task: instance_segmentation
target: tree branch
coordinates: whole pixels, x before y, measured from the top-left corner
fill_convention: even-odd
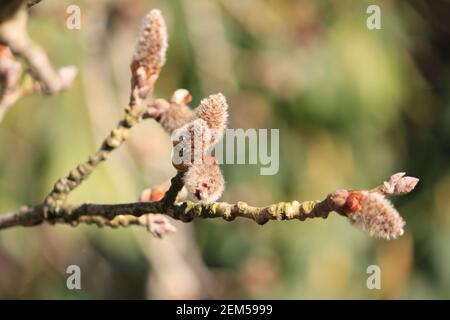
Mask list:
[[[15,0],[0,9],[0,43],[17,56],[22,57],[29,70],[25,70],[24,73],[29,72],[37,82],[26,82],[22,85],[10,82],[9,87],[3,84],[4,88],[0,95],[0,121],[4,113],[19,99],[23,96],[35,92],[49,94],[54,94],[70,87],[76,75],[77,71],[73,65],[56,70],[53,66],[45,51],[31,39],[27,31],[28,12],[24,1],[20,1]],[[13,70],[14,64],[10,62],[11,69],[3,68],[0,72],[0,78],[6,78]],[[6,55],[0,56],[0,62],[7,63],[11,58]],[[40,1],[28,1],[28,6],[32,6]]]
[[[94,219],[101,218],[112,221],[118,216],[125,215],[140,217],[146,214],[163,213],[177,220],[189,222],[195,218],[222,218],[228,221],[233,221],[237,216],[253,220],[259,224],[264,224],[270,220],[290,220],[297,219],[302,221],[308,218],[326,218],[331,211],[338,209],[328,196],[324,201],[308,201],[300,203],[296,201],[290,202],[283,202],[265,207],[253,207],[244,202],[233,204],[224,202],[208,203],[194,203],[189,201],[171,205],[167,204],[165,199],[155,202],[140,202],[120,204],[92,204],[88,203],[72,206],[64,206],[59,209],[57,214],[48,219],[44,215],[44,206],[26,207],[16,212],[5,213],[0,215],[0,229],[16,226],[34,226],[46,221],[52,223],[67,223],[73,225],[90,222],[102,225],[103,222]],[[125,225],[138,223],[135,219]]]
[[[396,238],[403,233],[404,220],[384,196],[405,194],[411,191],[418,182],[418,178],[408,177],[403,173],[394,174],[381,185],[369,191],[344,189],[330,193],[323,201],[282,202],[264,207],[253,207],[244,202],[233,204],[222,202],[177,202],[177,197],[185,184],[183,168],[173,177],[169,188],[162,197],[148,202],[139,202],[120,204],[86,204],[72,205],[67,202],[68,195],[84,181],[88,178],[98,165],[107,159],[111,152],[120,147],[127,138],[129,130],[135,125],[148,116],[149,107],[156,108],[156,103],[143,107],[143,101],[153,90],[161,69],[164,64],[167,46],[167,33],[163,17],[158,10],[152,10],[144,19],[142,28],[131,64],[131,91],[129,103],[125,109],[124,116],[103,142],[98,150],[88,157],[88,160],[76,166],[67,176],[57,180],[42,204],[25,207],[13,212],[0,214],[0,230],[16,226],[34,226],[47,222],[52,224],[63,223],[75,226],[81,223],[112,227],[135,225],[150,225],[150,219],[142,219],[143,216],[162,214],[184,222],[189,222],[196,218],[222,218],[227,221],[232,221],[237,217],[250,219],[262,225],[271,220],[298,220],[303,221],[309,218],[327,218],[330,212],[335,212],[349,219],[351,223],[373,235],[388,239]],[[46,57],[38,48],[30,49],[33,45],[25,33],[26,15],[22,8],[17,13],[16,27],[26,35],[16,41],[12,38],[8,41],[12,50],[21,54],[34,70],[48,93],[59,90],[61,83],[57,84],[57,78]],[[201,119],[207,126],[208,130],[225,127],[227,114],[225,97],[219,94],[207,100],[202,101],[198,112],[206,119]],[[183,117],[172,123],[186,122],[190,116],[186,103],[190,101],[190,96],[186,90],[177,90],[171,101],[175,106],[175,111],[185,110]],[[0,24],[0,40],[11,38],[13,28],[7,23]],[[162,227],[153,233],[172,232],[174,229],[167,220],[162,219],[158,222]],[[213,177],[211,170],[207,180],[200,184],[208,192],[214,185],[209,184]],[[217,164],[208,165],[217,169],[213,174],[222,176]],[[202,169],[209,168],[207,163],[204,167],[195,167]],[[166,122],[167,128],[175,129]],[[167,108],[173,107],[166,102]]]
[[[364,214],[361,208],[354,201],[361,195],[372,193],[390,195],[406,194],[414,188],[415,184],[397,192],[389,191],[388,184],[396,174],[389,180],[371,191],[358,191],[342,189],[331,193],[322,201],[282,202],[263,207],[257,207],[251,206],[244,202],[239,202],[232,204],[224,202],[206,203],[194,203],[189,201],[174,203],[176,196],[182,187],[182,173],[179,172],[172,180],[171,188],[160,201],[148,202],[139,202],[120,204],[94,204],[88,203],[77,205],[64,205],[52,216],[45,216],[45,206],[25,207],[16,212],[7,213],[0,215],[0,230],[16,226],[35,226],[44,222],[69,224],[75,226],[81,223],[94,224],[100,227],[105,226],[114,227],[134,225],[145,225],[146,221],[140,218],[145,215],[162,213],[174,219],[185,222],[189,222],[196,218],[208,219],[213,218],[222,218],[227,221],[232,221],[236,218],[240,217],[252,220],[261,225],[271,220],[281,221],[286,220],[298,220],[303,221],[307,219],[318,218],[326,219],[332,211],[348,218],[352,217],[359,211]],[[359,204],[365,205],[362,200]],[[409,179],[416,179],[409,177],[403,177]]]
[[[41,2],[43,0],[27,0],[27,7],[29,8]]]

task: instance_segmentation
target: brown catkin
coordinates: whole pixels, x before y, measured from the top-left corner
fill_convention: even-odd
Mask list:
[[[186,104],[184,89],[178,89],[172,98],[170,103],[164,100],[158,99],[149,104],[149,109],[152,115],[168,133],[172,134],[176,129],[185,130],[190,127],[195,121],[200,120],[204,121],[211,137],[210,141],[205,141],[205,150],[214,146],[222,137],[227,124],[228,113],[227,112],[228,107],[224,96],[220,94],[211,95],[201,101],[200,105],[196,109],[194,113]],[[190,102],[190,94],[187,101]],[[179,100],[178,96],[182,97]]]
[[[202,162],[207,154],[211,139],[211,133],[205,121],[201,119],[196,119],[181,127],[175,130],[172,136],[172,142],[174,147],[174,151],[172,155],[172,164],[179,170],[185,170],[195,162]]]
[[[404,232],[403,228],[405,224],[404,220],[393,206],[390,201],[386,199],[383,195],[377,192],[362,192],[363,197],[361,203],[361,209],[355,212],[347,214],[352,224],[374,236],[386,239],[394,239],[403,234]]]
[[[224,190],[225,182],[220,169],[214,157],[209,155],[210,152],[215,145],[222,137],[227,124],[228,112],[228,106],[225,97],[220,93],[209,96],[202,100],[200,104],[192,115],[192,120],[188,123],[174,131],[172,135],[172,139],[174,147],[174,151],[172,155],[172,163],[177,170],[186,171],[183,180],[185,186],[191,199],[202,202],[213,202],[220,198]],[[173,114],[169,118],[172,124],[177,117]],[[180,153],[182,157],[180,160]]]
[[[193,200],[204,202],[213,202],[218,200],[221,196],[224,190],[225,182],[220,168],[215,161],[203,161],[203,162],[192,165],[185,174],[183,180],[189,196]]]
[[[162,99],[157,99],[149,102],[147,110],[147,116],[153,118],[158,121],[165,131],[170,134],[175,130],[183,126],[193,119],[193,112],[187,105],[191,100],[192,98],[189,92],[185,89],[177,89],[174,93],[169,101]]]
[[[187,106],[183,104],[179,104],[171,103],[169,108],[165,112],[161,113],[160,117],[158,119],[159,123],[160,123],[164,130],[170,134],[175,130],[181,127],[187,123],[192,119],[193,111]]]
[[[168,39],[166,25],[160,10],[153,9],[143,19],[137,43],[133,57],[133,63],[138,63],[138,65],[145,68],[149,75],[158,74],[165,63],[166,59],[166,53],[168,45]]]
[[[202,119],[206,122],[208,126],[216,137],[213,141],[214,145],[223,135],[225,129],[227,125],[228,113],[228,107],[227,102],[225,96],[220,93],[217,94],[214,94],[202,100],[199,105],[195,111],[194,117]]]

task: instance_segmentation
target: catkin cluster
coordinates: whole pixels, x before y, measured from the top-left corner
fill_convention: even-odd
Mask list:
[[[186,188],[191,199],[204,202],[212,202],[218,200],[222,194],[224,189],[224,179],[220,169],[215,158],[211,153],[214,147],[223,136],[227,124],[228,112],[228,107],[225,96],[220,93],[209,96],[202,100],[197,108],[192,114],[189,121],[178,129],[168,128],[173,130],[172,139],[174,148],[172,158],[172,162],[176,170],[185,171],[184,182]],[[165,123],[169,123],[168,118]]]
[[[212,152],[215,145],[222,138],[227,125],[228,113],[228,107],[225,96],[220,93],[211,95],[201,101],[199,106],[195,110],[191,110],[187,104],[192,100],[188,91],[184,89],[177,89],[169,102],[160,98],[148,104],[147,116],[156,119],[167,132],[171,134],[173,146],[172,163],[177,170],[185,172],[183,181],[191,199],[204,202],[213,202],[220,198],[224,189],[224,180],[220,169]]]
[[[150,102],[143,117],[153,118],[159,122],[166,132],[172,135],[172,141],[174,148],[172,163],[177,170],[184,172],[184,183],[191,198],[200,201],[211,202],[217,200],[222,194],[224,187],[224,180],[216,160],[211,152],[215,145],[223,136],[228,116],[226,99],[222,94],[218,93],[203,99],[197,109],[193,111],[187,106],[192,98],[188,91],[184,89],[177,89],[170,100],[158,99]],[[150,94],[166,60],[167,40],[168,36],[164,19],[159,10],[151,10],[143,20],[141,29],[131,64],[132,77],[131,81],[132,89],[132,101],[136,101],[136,97],[144,99]]]

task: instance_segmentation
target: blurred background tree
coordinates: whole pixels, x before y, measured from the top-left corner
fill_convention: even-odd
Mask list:
[[[72,90],[52,97],[30,96],[21,100],[6,116],[0,126],[0,212],[42,201],[54,180],[91,152],[115,123],[128,99],[130,61],[140,20],[150,8],[162,9],[170,32],[168,59],[154,94],[169,98],[174,88],[189,88],[194,98],[192,107],[209,93],[222,91],[231,105],[231,128],[280,128],[280,170],[276,176],[259,176],[259,165],[222,165],[228,185],[223,201],[245,200],[257,206],[290,199],[320,199],[332,190],[346,186],[371,187],[394,171],[405,171],[422,179],[415,193],[394,202],[407,221],[406,234],[395,241],[376,240],[351,227],[342,219],[331,217],[326,221],[269,223],[263,227],[247,221],[196,221],[190,224],[177,223],[178,233],[159,241],[140,228],[112,230],[92,226],[16,228],[0,232],[0,298],[278,298],[295,299],[326,298],[450,298],[450,201],[450,30],[448,1],[362,1],[188,0],[153,1],[137,0],[65,1],[46,0],[31,9],[30,34],[47,50],[55,65],[75,64],[81,71]],[[121,202],[134,201],[143,188],[162,183],[174,174],[170,161],[170,139],[156,123],[150,121],[132,130],[130,140],[70,197],[74,201]],[[73,263],[82,269],[82,291],[66,289],[66,268]],[[381,7],[382,30],[368,30],[366,24],[368,4],[377,4]],[[367,266],[379,264],[382,274],[381,290],[367,290]],[[71,3],[81,7],[81,30],[66,29],[67,8]]]

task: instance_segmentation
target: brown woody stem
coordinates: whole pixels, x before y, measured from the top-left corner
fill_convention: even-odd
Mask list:
[[[45,206],[26,207],[16,212],[12,212],[0,215],[0,229],[16,226],[33,226],[46,221],[52,223],[66,223],[74,225],[81,223],[92,223],[102,226],[116,227],[122,225],[139,224],[138,220],[130,217],[139,217],[145,214],[152,214],[161,213],[187,223],[195,218],[222,218],[227,221],[233,221],[237,216],[253,220],[259,224],[264,224],[271,220],[305,220],[309,218],[327,218],[329,213],[333,211],[339,211],[342,206],[333,193],[327,196],[323,201],[287,202],[282,202],[265,207],[253,207],[244,202],[233,204],[224,202],[208,203],[195,203],[188,201],[180,203],[172,203],[182,186],[181,182],[182,174],[178,173],[172,180],[172,186],[162,200],[155,202],[140,202],[121,204],[99,204],[63,205],[51,216],[45,216]],[[114,220],[124,214],[125,218]]]

